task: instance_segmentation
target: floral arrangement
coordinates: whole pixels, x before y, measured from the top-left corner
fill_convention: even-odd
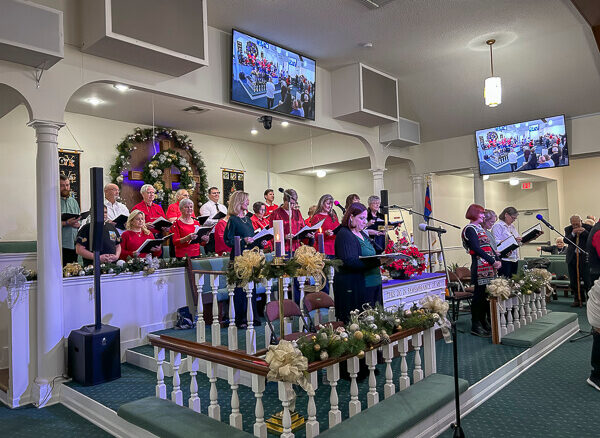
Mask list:
[[[227,280],[229,284],[234,284],[237,286],[242,287],[246,286],[249,282],[260,282],[262,277],[262,272],[265,265],[265,256],[260,252],[259,248],[256,247],[250,250],[244,250],[241,256],[236,256],[233,262],[229,264],[227,271]]]
[[[524,295],[530,295],[533,293],[540,293],[543,287],[546,287],[547,293],[551,293],[553,289],[551,288],[550,283],[552,276],[547,270],[538,268],[532,269],[525,269],[517,274],[513,275],[512,282],[513,280],[513,289],[515,293],[521,293]]]
[[[533,277],[535,282],[539,285],[539,289],[535,292],[541,292],[541,288],[546,288],[546,295],[552,294],[553,290],[551,283],[553,276],[548,270],[539,268],[532,268],[529,272],[532,277]]]
[[[312,276],[316,283],[317,290],[322,289],[326,281],[326,277],[324,273],[325,263],[325,255],[316,251],[314,247],[305,245],[301,245],[294,253],[294,259],[298,262],[299,267],[297,275],[302,276]]]
[[[437,321],[439,325],[445,341],[447,343],[451,342],[451,331],[450,333],[451,324],[447,316],[449,308],[449,303],[437,296],[426,296],[420,300],[421,308],[434,315],[437,315],[439,319]]]
[[[146,163],[144,168],[142,177],[145,183],[153,185],[156,191],[156,196],[163,206],[167,206],[170,202],[174,202],[174,193],[171,187],[165,187],[162,178],[164,170],[175,166],[180,171],[180,188],[187,189],[191,197],[197,185],[193,178],[192,168],[186,159],[176,151],[170,150],[165,150],[154,155],[150,162]]]
[[[102,263],[100,266],[101,274],[113,274],[142,272],[146,275],[150,275],[159,269],[182,267],[186,265],[186,258],[179,260],[175,258],[166,259],[154,258],[149,254],[144,258],[134,257],[128,257],[127,261],[119,260],[114,263]],[[69,263],[63,269],[63,277],[68,277],[93,275],[94,268],[92,264],[84,267],[77,263]]]
[[[267,279],[280,277],[282,276],[293,277],[297,276],[298,271],[300,268],[298,261],[294,258],[290,259],[286,259],[283,264],[277,264],[274,260],[266,263],[262,271],[262,276]]]
[[[124,170],[130,166],[131,152],[137,148],[136,143],[143,143],[161,137],[170,138],[174,143],[175,147],[187,151],[191,156],[190,164],[176,152],[176,158],[166,157],[161,168],[161,162],[157,161],[158,166],[150,168],[147,164],[144,170],[144,182],[155,184],[162,174],[163,169],[167,167],[166,158],[172,159],[171,165],[179,166],[181,174],[181,186],[187,188],[192,188],[191,170],[195,167],[200,178],[200,183],[194,186],[202,203],[207,201],[206,194],[208,186],[205,166],[200,154],[194,148],[191,140],[185,135],[180,135],[174,130],[162,127],[141,129],[137,127],[134,132],[126,137],[116,146],[117,156],[110,170],[111,181],[120,186],[124,179],[123,174]],[[169,192],[165,192],[161,201],[167,202]],[[162,153],[173,153],[164,150]]]
[[[399,231],[397,229],[395,232],[398,238],[396,242],[390,240],[385,250],[385,254],[396,253],[401,253],[410,257],[409,259],[403,259],[397,260],[387,265],[386,268],[392,277],[401,277],[395,273],[404,273],[405,277],[410,277],[414,275],[419,275],[426,270],[425,257],[414,245],[410,245],[408,241],[405,237],[400,237]]]
[[[9,309],[12,309],[19,301],[23,297],[20,292],[24,290],[25,282],[35,279],[35,271],[27,270],[20,266],[9,266],[0,271],[0,288],[4,287],[8,290],[7,299],[7,304]]]
[[[419,309],[415,307],[407,310],[399,309],[384,309],[379,305],[373,308],[366,304],[362,311],[356,310],[352,311],[350,323],[347,327],[339,327],[334,330],[331,324],[319,326],[317,333],[305,336],[297,340],[298,347],[309,363],[319,360],[324,360],[341,357],[345,355],[355,355],[362,359],[366,350],[373,349],[381,343],[390,343],[390,334],[399,331],[417,328],[424,329],[432,327],[440,318],[439,314],[429,309]],[[441,310],[442,306],[436,309]]]
[[[514,282],[505,278],[500,277],[494,279],[487,285],[486,290],[490,297],[496,298],[501,300],[505,300],[509,298],[513,295],[513,288]]]
[[[314,396],[314,390],[308,379],[308,360],[290,341],[282,340],[278,344],[269,346],[268,350],[265,357],[265,361],[269,364],[269,371],[266,378],[270,381],[281,381],[299,385],[310,394]]]

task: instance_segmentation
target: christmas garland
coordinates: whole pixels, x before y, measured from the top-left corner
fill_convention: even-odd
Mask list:
[[[207,201],[206,194],[208,186],[205,166],[200,154],[194,149],[191,139],[186,135],[180,135],[175,130],[159,127],[155,129],[148,128],[144,129],[136,127],[133,134],[127,136],[116,146],[117,156],[110,170],[111,182],[116,184],[120,187],[124,179],[123,172],[130,164],[131,152],[138,147],[134,143],[142,143],[162,136],[171,139],[174,143],[175,147],[186,150],[191,155],[191,163],[188,163],[177,151],[163,151],[156,154],[144,168],[143,175],[144,182],[154,185],[158,182],[165,168],[173,166],[177,167],[181,173],[180,179],[181,187],[197,191],[201,204]],[[163,187],[163,193],[159,195],[157,188],[157,196],[163,207],[167,206],[172,189]],[[197,169],[200,180],[199,184],[193,180],[191,172],[193,167]],[[166,157],[151,167],[149,165],[155,160],[159,160],[161,156]],[[169,165],[168,159],[172,160]]]

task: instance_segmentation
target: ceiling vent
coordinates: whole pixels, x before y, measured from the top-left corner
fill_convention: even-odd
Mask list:
[[[396,0],[357,0],[366,7],[370,9],[377,9],[384,6],[389,3]]]
[[[198,114],[203,113],[209,111],[208,109],[199,107],[199,106],[194,105],[183,109],[183,111],[188,113],[189,114]]]

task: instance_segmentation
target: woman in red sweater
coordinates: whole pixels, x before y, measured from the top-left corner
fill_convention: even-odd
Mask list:
[[[282,220],[283,222],[285,237],[285,246],[286,254],[290,252],[289,244],[291,236],[303,228],[305,224],[300,211],[297,201],[298,197],[297,192],[293,189],[286,189],[283,194],[283,204],[271,213],[269,218],[271,227],[272,227],[275,220]],[[296,239],[292,239],[292,250],[297,249],[300,245],[300,241]],[[306,237],[311,238],[315,236],[312,233]]]
[[[267,207],[265,203],[258,201],[253,204],[253,209],[254,213],[251,218],[252,225],[255,230],[262,230],[270,227],[269,219],[264,217],[265,216],[266,208]],[[264,247],[264,252],[272,252],[272,243],[270,240]]]
[[[147,240],[155,238],[146,227],[145,222],[145,214],[139,210],[135,209],[130,214],[126,223],[126,230],[121,236],[121,250],[120,259],[125,260],[129,257],[146,257],[147,253],[136,253],[137,249]],[[158,257],[162,252],[160,244],[150,249],[153,256]]]
[[[197,243],[190,244],[197,236],[196,232],[200,225],[198,221],[193,218],[193,202],[189,199],[182,199],[179,203],[179,207],[182,214],[173,224],[171,230],[173,233],[173,242],[175,249],[175,255],[177,258],[186,257],[196,257],[200,255],[200,245],[205,246],[209,238],[208,233],[201,238],[201,244]]]
[[[232,248],[226,245],[224,241],[224,234],[227,224],[229,217],[229,215],[224,218],[220,219],[214,228],[215,246],[215,253],[219,255],[226,253],[231,253]]]
[[[319,200],[315,213],[311,219],[311,225],[314,225],[323,220],[324,220],[320,230],[324,235],[324,244],[325,254],[331,258],[333,258],[335,254],[335,237],[334,230],[340,226],[340,224],[336,213],[333,209],[333,204],[334,200],[331,194],[324,194]],[[315,239],[315,247],[318,251],[318,239]]]

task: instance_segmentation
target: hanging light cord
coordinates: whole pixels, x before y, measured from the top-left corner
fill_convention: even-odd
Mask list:
[[[492,78],[494,76],[493,65],[493,51],[492,47],[493,43],[492,43],[488,46],[490,46],[490,51],[491,69],[491,74]]]

